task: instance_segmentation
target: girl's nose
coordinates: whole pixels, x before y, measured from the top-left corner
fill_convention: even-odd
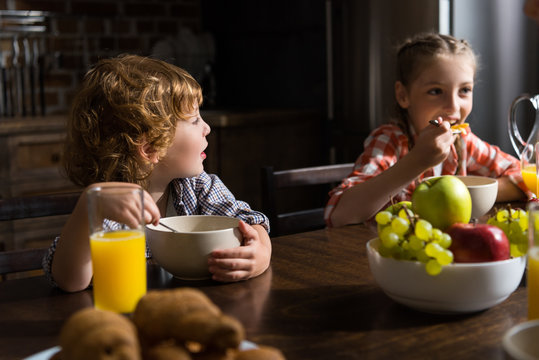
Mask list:
[[[458,94],[448,94],[445,100],[444,106],[446,109],[446,110],[451,112],[452,113],[459,109],[459,105],[459,101],[458,103],[459,98]]]

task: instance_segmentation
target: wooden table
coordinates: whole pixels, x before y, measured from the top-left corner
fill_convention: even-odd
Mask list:
[[[501,304],[483,312],[466,315],[435,315],[423,313],[399,305],[386,296],[375,283],[368,266],[365,244],[374,234],[366,226],[357,225],[336,229],[331,229],[273,238],[274,249],[271,269],[258,278],[234,284],[223,284],[212,282],[182,282],[172,278],[157,266],[150,266],[149,288],[192,286],[200,288],[227,313],[240,319],[247,329],[247,340],[280,348],[289,360],[303,359],[504,359],[501,338],[510,327],[526,320],[526,288],[521,287]],[[81,308],[92,305],[91,290],[69,294],[51,288],[42,277],[0,282],[0,359],[20,358],[57,345],[57,335],[62,324],[70,314]]]

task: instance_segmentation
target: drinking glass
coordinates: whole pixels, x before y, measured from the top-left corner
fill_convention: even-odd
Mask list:
[[[147,288],[146,271],[146,245],[144,228],[143,205],[143,189],[127,184],[123,186],[97,187],[89,189],[87,193],[88,203],[89,233],[93,273],[93,284],[94,306],[99,309],[113,311],[119,313],[129,313],[133,312],[138,301],[146,292]],[[121,223],[110,220],[113,205],[118,209],[128,210],[133,219],[131,224]]]
[[[527,265],[527,283],[528,305],[528,319],[539,319],[539,202],[530,202],[528,206],[529,219],[528,220],[528,225],[529,243]]]

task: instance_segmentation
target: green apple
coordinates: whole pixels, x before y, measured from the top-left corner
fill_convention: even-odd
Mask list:
[[[419,217],[428,221],[435,227],[444,230],[455,223],[468,223],[471,218],[472,203],[470,194],[466,186],[461,180],[454,176],[448,175],[425,180],[417,186],[412,196],[412,209]]]

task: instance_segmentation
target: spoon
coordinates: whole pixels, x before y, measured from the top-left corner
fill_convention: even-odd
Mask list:
[[[164,227],[170,230],[175,233],[178,233],[178,231],[171,227],[165,224],[160,221],[159,220],[159,224]]]

